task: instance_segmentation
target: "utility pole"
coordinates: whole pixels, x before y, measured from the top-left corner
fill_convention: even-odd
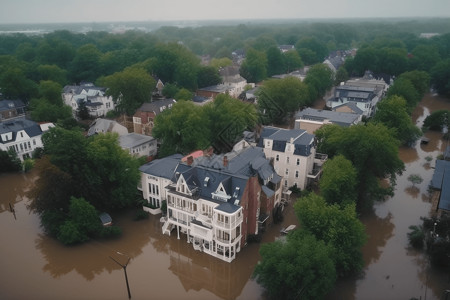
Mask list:
[[[131,299],[131,295],[129,285],[127,274],[126,268],[131,258],[121,253],[116,251],[116,253],[127,257],[128,259],[126,263],[124,265],[119,262],[115,259],[113,257],[109,256],[113,261],[123,268],[126,282],[128,295],[128,298]]]

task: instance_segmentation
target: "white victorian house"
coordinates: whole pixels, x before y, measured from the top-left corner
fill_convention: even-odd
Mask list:
[[[18,157],[21,161],[31,157],[33,152],[37,148],[42,148],[43,146],[41,138],[43,133],[53,127],[53,123],[47,123],[39,124],[33,121],[25,119],[13,119],[0,123],[0,150],[6,151],[11,150],[15,151]]]
[[[65,104],[71,106],[74,117],[76,114],[83,105],[86,107],[88,112],[91,117],[97,117],[106,116],[107,112],[111,111],[115,109],[115,104],[111,96],[106,96],[106,87],[97,87],[91,83],[83,83],[78,86],[67,85],[63,89],[62,97]]]

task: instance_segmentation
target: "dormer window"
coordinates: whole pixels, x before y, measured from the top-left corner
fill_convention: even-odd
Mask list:
[[[240,188],[241,187],[236,187],[234,192],[233,197],[236,198],[239,196]]]
[[[204,182],[204,187],[207,187],[210,179],[209,177],[205,177]]]

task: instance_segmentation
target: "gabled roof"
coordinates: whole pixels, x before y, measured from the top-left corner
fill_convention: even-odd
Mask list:
[[[0,123],[0,143],[4,144],[16,141],[17,133],[23,130],[26,132],[29,137],[33,137],[41,135],[42,133],[41,127],[36,122],[22,118],[21,119],[7,120]],[[11,133],[11,139],[2,138],[2,135],[6,133]]]
[[[122,125],[115,121],[106,119],[99,118],[92,122],[88,131],[88,136],[90,136],[100,132],[101,133],[113,132],[117,132],[119,135],[128,134],[128,131],[126,127]]]
[[[183,156],[180,154],[176,154],[160,159],[156,159],[150,162],[143,165],[139,168],[140,171],[146,174],[164,178],[168,179],[172,179],[176,168],[180,162],[180,161]]]
[[[285,129],[268,126],[263,128],[258,144],[258,147],[264,147],[264,140],[269,139],[273,141],[272,150],[280,152],[285,152],[286,143],[291,143],[295,146],[294,155],[310,156],[311,152],[311,148],[313,144],[315,136],[306,132],[305,130],[299,129]]]
[[[99,91],[100,92],[104,93],[105,92],[107,88],[105,87],[98,87],[94,85],[91,83],[84,83],[80,85],[66,85],[63,89],[63,93],[72,93],[78,95],[85,91],[86,94],[90,96],[97,95]]]
[[[363,110],[360,109],[355,102],[346,102],[348,103],[341,104],[334,107],[333,108],[332,110],[335,111],[339,108],[344,107],[349,107],[354,113],[359,114],[363,114]]]
[[[1,100],[0,103],[0,111],[7,111],[13,109],[18,109],[26,107],[22,100]]]
[[[175,105],[176,101],[177,100],[170,98],[167,99],[159,100],[147,103],[142,104],[140,108],[136,111],[145,112],[153,112],[156,116],[167,108],[170,108],[174,103]]]

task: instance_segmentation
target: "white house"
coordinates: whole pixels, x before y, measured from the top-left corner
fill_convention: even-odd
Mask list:
[[[31,157],[33,152],[37,148],[42,148],[43,146],[41,138],[43,133],[55,125],[50,123],[39,124],[33,121],[25,119],[13,119],[0,123],[0,150],[7,151],[11,149],[15,151],[21,161]]]
[[[122,148],[127,150],[130,154],[138,157],[149,156],[155,156],[157,153],[157,141],[153,137],[145,135],[134,133],[130,133],[128,134],[119,136],[119,143]]]
[[[273,209],[281,203],[281,179],[265,156],[261,148],[249,146],[244,140],[235,147],[233,152],[222,155],[206,154],[197,158],[189,157],[186,162],[182,162],[182,155],[176,155],[156,160],[144,165],[140,169],[142,173],[141,189],[143,193],[143,197],[156,206],[163,200],[167,200],[167,214],[162,227],[162,232],[169,235],[175,229],[178,238],[185,234],[187,243],[191,243],[194,249],[231,263],[246,243],[249,235],[258,234],[260,228],[271,220]]]
[[[263,128],[259,139],[258,146],[264,149],[265,157],[273,159],[274,167],[277,173],[283,176],[283,185],[285,189],[289,188],[295,185],[302,190],[306,188],[310,181],[317,180],[321,173],[321,167],[328,157],[325,155],[316,153],[316,147],[314,142],[315,136],[301,129],[284,129],[268,126]]]
[[[88,136],[90,136],[96,134],[112,132],[118,133],[119,136],[128,134],[128,129],[124,126],[115,121],[111,120],[98,118],[92,122],[89,129],[88,130]]]
[[[83,83],[78,86],[72,86],[68,85],[63,88],[62,98],[65,104],[72,107],[72,111],[75,116],[79,110],[81,105],[85,105],[88,111],[90,116],[97,117],[106,116],[107,112],[111,111],[115,109],[115,104],[111,96],[106,96],[106,88],[102,87],[97,87],[90,83]]]
[[[240,75],[238,66],[228,66],[220,69],[219,73],[222,79],[223,85],[227,87],[229,95],[235,98],[238,98],[240,94],[244,91],[244,88],[248,85],[247,80]],[[251,85],[254,87],[254,84]]]

